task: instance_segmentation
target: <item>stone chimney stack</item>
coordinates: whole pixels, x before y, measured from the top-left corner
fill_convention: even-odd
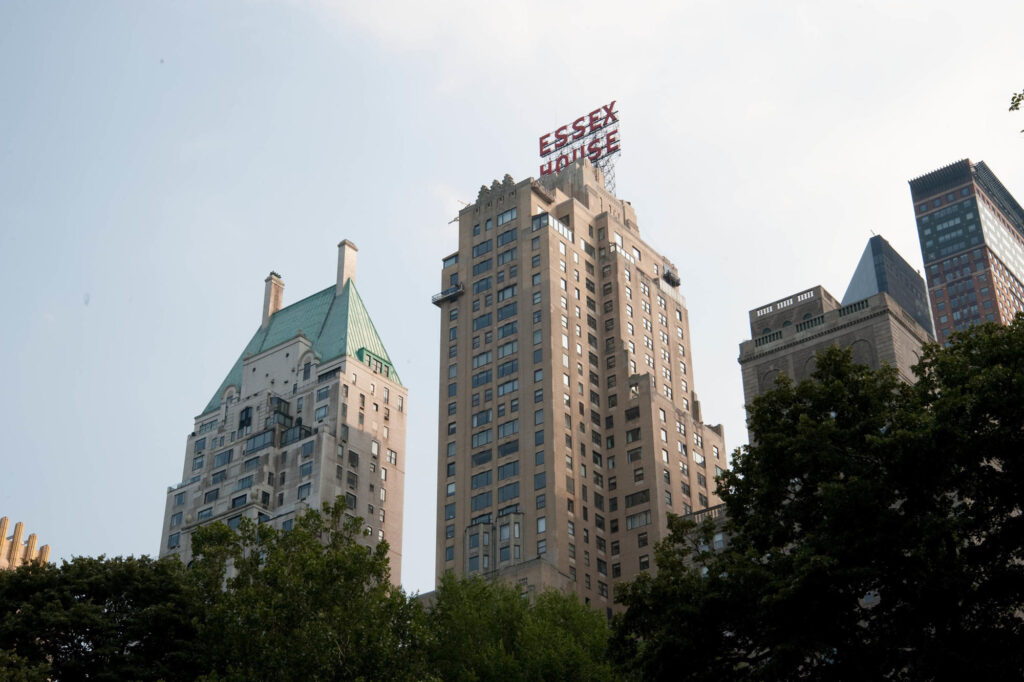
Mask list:
[[[357,252],[358,250],[355,244],[346,239],[338,244],[339,251],[338,258],[337,280],[336,289],[336,297],[342,294],[345,284],[350,279],[354,279],[356,274]]]
[[[282,303],[284,284],[278,273],[271,271],[265,282],[265,295],[263,309],[261,328],[266,328],[269,324],[270,318],[282,307]]]

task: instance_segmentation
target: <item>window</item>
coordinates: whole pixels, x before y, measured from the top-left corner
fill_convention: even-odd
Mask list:
[[[471,481],[471,488],[476,489],[490,485],[492,481],[492,471],[488,470],[472,476]]]
[[[220,467],[225,465],[229,463],[232,459],[233,448],[225,451],[218,453],[214,456],[213,463],[213,467]]]
[[[488,312],[477,317],[473,317],[473,331],[475,332],[480,330],[485,327],[489,327],[492,322],[492,318]]]
[[[514,499],[519,496],[519,482],[514,482],[498,488],[498,499],[499,503]]]
[[[517,208],[514,207],[501,213],[497,217],[497,225],[501,226],[509,222],[517,217]],[[506,232],[498,235],[498,243],[502,244],[515,239],[515,228]],[[512,234],[511,238],[506,239],[506,242],[501,241],[503,235],[507,235],[510,231]]]
[[[491,251],[493,244],[492,240],[488,239],[473,246],[472,253],[473,258],[475,258],[485,254]]]
[[[625,504],[626,508],[649,502],[650,498],[650,492],[648,488],[625,496]]]
[[[204,503],[210,503],[217,500],[219,496],[219,487],[214,489],[206,492],[204,496]]]
[[[169,535],[168,538],[167,549],[173,549],[180,547],[180,533],[176,532]]]
[[[626,524],[627,530],[631,530],[637,528],[649,525],[651,521],[651,514],[650,510],[646,510],[626,517]]]
[[[246,503],[247,499],[247,494],[244,494],[233,498],[231,502],[231,508],[236,508],[242,506]]]
[[[298,500],[303,500],[307,499],[310,495],[311,491],[311,483],[306,483],[298,487],[298,494],[297,496]]]
[[[517,314],[517,303],[514,301],[498,308],[497,313],[497,318],[499,321],[504,320]]]
[[[498,425],[498,438],[501,439],[518,433],[518,420],[516,419]]]
[[[303,477],[311,475],[312,473],[313,461],[303,463],[300,467],[299,474]]]
[[[517,460],[500,466],[498,469],[498,481],[503,480],[519,474],[519,462]]]

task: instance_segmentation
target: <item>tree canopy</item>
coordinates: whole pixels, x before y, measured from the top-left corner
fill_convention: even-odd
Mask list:
[[[320,511],[311,510],[300,516],[289,532],[244,520],[236,533],[221,523],[199,528],[192,541],[197,556],[192,569],[194,580],[201,586],[207,667],[219,679],[273,679],[280,680],[413,678],[423,674],[420,606],[391,584],[385,542],[371,550],[355,541],[362,528],[361,519],[345,515],[343,500]]]
[[[155,561],[146,557],[113,559],[80,557],[60,565],[29,563],[14,571],[0,571],[0,674],[4,679],[15,678],[14,670],[25,679],[82,679],[105,680],[146,679],[193,680],[202,670],[190,652],[198,633],[196,622],[201,610],[196,591],[186,579],[184,566],[176,560]]]
[[[428,618],[431,641],[429,658],[438,677],[444,680],[552,680],[612,680],[612,671],[606,653],[609,630],[604,616],[580,603],[577,597],[550,590],[539,594],[534,601],[527,600],[518,585],[486,582],[480,578],[460,579],[451,574],[444,575],[436,594],[436,604],[430,611]]]
[[[0,679],[33,681],[50,679],[281,680],[606,680],[613,674],[606,655],[609,630],[604,617],[581,604],[576,597],[548,591],[528,600],[519,586],[445,576],[429,608],[391,583],[385,542],[371,550],[357,542],[362,520],[345,515],[343,500],[332,506],[305,512],[287,532],[243,521],[236,532],[220,522],[199,528],[192,539],[197,558],[187,570],[178,560],[77,558],[60,566],[34,564],[0,574]]]
[[[627,611],[617,622],[613,645],[616,657],[648,679],[720,679],[943,679],[954,676],[1018,677],[1023,668],[1021,607],[1024,601],[1024,518],[1020,514],[1024,482],[1024,316],[1008,327],[984,325],[956,335],[950,347],[927,346],[917,368],[917,385],[902,385],[891,368],[875,371],[853,364],[849,352],[833,348],[819,356],[813,377],[796,385],[784,378],[751,405],[748,419],[754,443],[734,455],[734,468],[722,477],[721,494],[728,507],[728,547],[721,551],[708,550],[708,538],[717,528],[673,520],[670,537],[656,549],[657,576],[642,576],[617,592]]]

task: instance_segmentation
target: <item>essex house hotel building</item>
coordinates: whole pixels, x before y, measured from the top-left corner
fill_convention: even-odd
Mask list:
[[[600,170],[584,158],[555,173],[516,182],[510,175],[481,188],[475,202],[460,210],[458,249],[443,259],[440,292],[432,298],[440,310],[440,355],[436,571],[520,582],[527,591],[555,586],[610,614],[616,583],[653,567],[653,545],[667,534],[667,514],[682,515],[718,504],[714,478],[727,465],[722,428],[703,424],[694,386],[688,315],[678,267],[642,240],[633,206],[607,190]]]

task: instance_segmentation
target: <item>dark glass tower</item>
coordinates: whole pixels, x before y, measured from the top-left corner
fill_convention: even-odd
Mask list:
[[[952,332],[980,322],[991,321],[1006,325],[1017,312],[1024,311],[1024,210],[985,164],[965,159],[910,181],[910,185],[928,284],[937,341],[944,344]]]
[[[883,292],[887,293],[925,329],[931,332],[933,328],[929,312],[927,289],[923,279],[892,247],[883,237],[876,235],[869,240],[842,300],[844,306]]]

